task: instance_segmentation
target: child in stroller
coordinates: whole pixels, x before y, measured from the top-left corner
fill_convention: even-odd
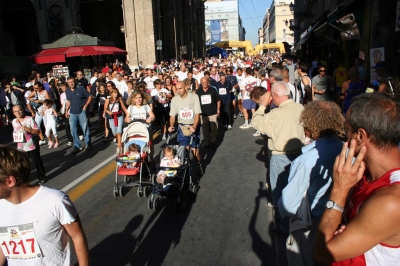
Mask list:
[[[128,150],[121,158],[121,159],[130,160],[139,159],[140,157],[140,146],[134,143],[133,143],[128,146]],[[139,168],[139,164],[137,162],[133,162],[127,163],[119,162],[116,164],[120,167],[124,167],[130,169],[135,168]]]
[[[169,146],[168,146],[163,149],[163,152],[164,156],[162,159],[160,163],[160,167],[177,168],[180,166],[180,158],[176,155],[176,151],[173,147]],[[167,185],[171,185],[173,180],[177,175],[177,170],[160,170],[158,174],[157,173],[157,178],[156,180],[158,184],[162,184],[164,189]]]

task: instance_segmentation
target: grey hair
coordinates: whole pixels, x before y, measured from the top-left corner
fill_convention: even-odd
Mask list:
[[[271,90],[279,96],[289,96],[290,94],[290,88],[288,84],[285,82],[279,81],[274,83],[273,84]]]
[[[283,75],[282,71],[283,73],[282,69],[278,68],[276,68],[272,70],[271,69],[270,76],[273,76],[274,77],[276,81],[282,81],[283,79]]]

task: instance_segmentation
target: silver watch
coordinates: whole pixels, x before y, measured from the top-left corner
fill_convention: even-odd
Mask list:
[[[343,213],[344,209],[344,208],[333,201],[333,200],[329,200],[329,202],[328,200],[325,207],[328,209],[333,209],[338,211],[342,213]]]

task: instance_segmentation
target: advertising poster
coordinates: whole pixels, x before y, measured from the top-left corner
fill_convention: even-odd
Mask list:
[[[211,46],[215,44],[217,42],[224,41],[228,41],[229,37],[228,36],[228,20],[224,19],[225,20],[206,20],[205,23],[206,30],[205,28],[206,36],[206,44],[207,46]]]
[[[371,73],[370,77],[370,81],[371,83],[377,80],[378,80],[378,78],[376,74],[375,69],[373,69],[377,62],[381,61],[385,61],[384,47],[381,48],[376,48],[370,49],[370,73]]]

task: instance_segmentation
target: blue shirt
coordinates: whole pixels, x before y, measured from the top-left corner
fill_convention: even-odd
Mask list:
[[[85,104],[87,100],[91,95],[85,88],[81,86],[77,86],[72,92],[70,88],[67,88],[66,93],[66,97],[67,99],[70,103],[70,113],[75,115],[79,115],[82,111]]]
[[[325,209],[325,204],[329,199],[332,181],[333,168],[336,157],[340,154],[343,146],[343,142],[339,140],[335,135],[330,138],[321,138],[307,145],[302,147],[302,154],[292,162],[287,185],[284,189],[278,203],[279,212],[283,217],[288,216],[295,215],[299,207],[305,192],[307,190],[311,208],[312,215],[317,218],[321,217]]]
[[[228,102],[231,102],[231,97],[232,85],[230,81],[226,80],[224,84],[220,81],[214,83],[214,84],[217,89],[222,103],[224,104]]]

